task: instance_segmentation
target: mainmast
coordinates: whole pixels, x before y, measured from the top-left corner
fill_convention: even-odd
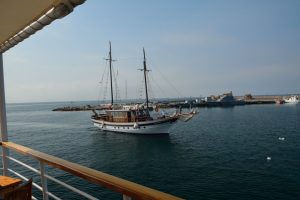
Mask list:
[[[109,51],[109,58],[107,59],[105,59],[109,61],[110,73],[110,78],[111,92],[111,105],[113,105],[113,88],[112,73],[112,63],[113,59],[112,61],[111,46],[111,42],[109,41],[110,50]]]
[[[147,71],[148,71],[150,70],[147,70],[146,63],[145,51],[143,47],[144,62],[143,60],[144,69],[143,67],[144,75],[145,86],[146,100],[146,105],[148,109],[149,100],[148,99],[147,81]]]

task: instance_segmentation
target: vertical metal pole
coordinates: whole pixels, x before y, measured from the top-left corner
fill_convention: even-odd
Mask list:
[[[41,175],[40,173],[41,177],[41,182],[43,190],[42,193],[43,191],[43,200],[48,200],[48,196],[47,191],[48,193],[47,184],[47,180],[45,176],[45,167],[43,162],[41,160],[40,162],[40,169]]]
[[[0,53],[0,113],[1,139],[2,142],[6,142],[8,141],[7,128],[6,111],[5,100],[5,94],[4,79],[3,60],[2,53]],[[7,148],[4,148],[2,145],[2,155],[3,171],[3,175],[8,176],[8,160],[6,156],[8,156],[9,152]]]

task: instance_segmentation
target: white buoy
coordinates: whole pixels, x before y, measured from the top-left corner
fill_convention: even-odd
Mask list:
[[[283,137],[279,137],[278,140],[283,141],[286,139]]]
[[[270,161],[271,159],[271,157],[267,157],[267,160]]]

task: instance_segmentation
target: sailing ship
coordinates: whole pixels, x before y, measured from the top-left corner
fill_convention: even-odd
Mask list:
[[[145,134],[168,134],[171,126],[178,120],[180,116],[176,112],[172,115],[167,115],[163,114],[155,118],[150,115],[150,111],[148,95],[147,76],[147,72],[150,70],[147,70],[145,51],[143,47],[143,69],[140,69],[144,75],[146,105],[123,106],[115,105],[114,102],[113,92],[112,73],[112,62],[111,43],[109,42],[110,47],[109,52],[109,58],[107,59],[109,62],[110,84],[111,94],[111,102],[110,109],[104,111],[104,113],[98,113],[93,109],[94,115],[92,115],[91,119],[95,126],[102,130],[107,131],[118,132],[122,133]]]

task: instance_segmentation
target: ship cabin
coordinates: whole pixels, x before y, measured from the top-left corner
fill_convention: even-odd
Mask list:
[[[95,117],[94,118],[94,119],[101,120],[109,122],[125,123],[134,122],[140,122],[152,120],[154,119],[151,117],[148,109],[131,109],[127,110],[121,109],[119,110],[107,110],[106,109],[105,114],[101,114]]]

